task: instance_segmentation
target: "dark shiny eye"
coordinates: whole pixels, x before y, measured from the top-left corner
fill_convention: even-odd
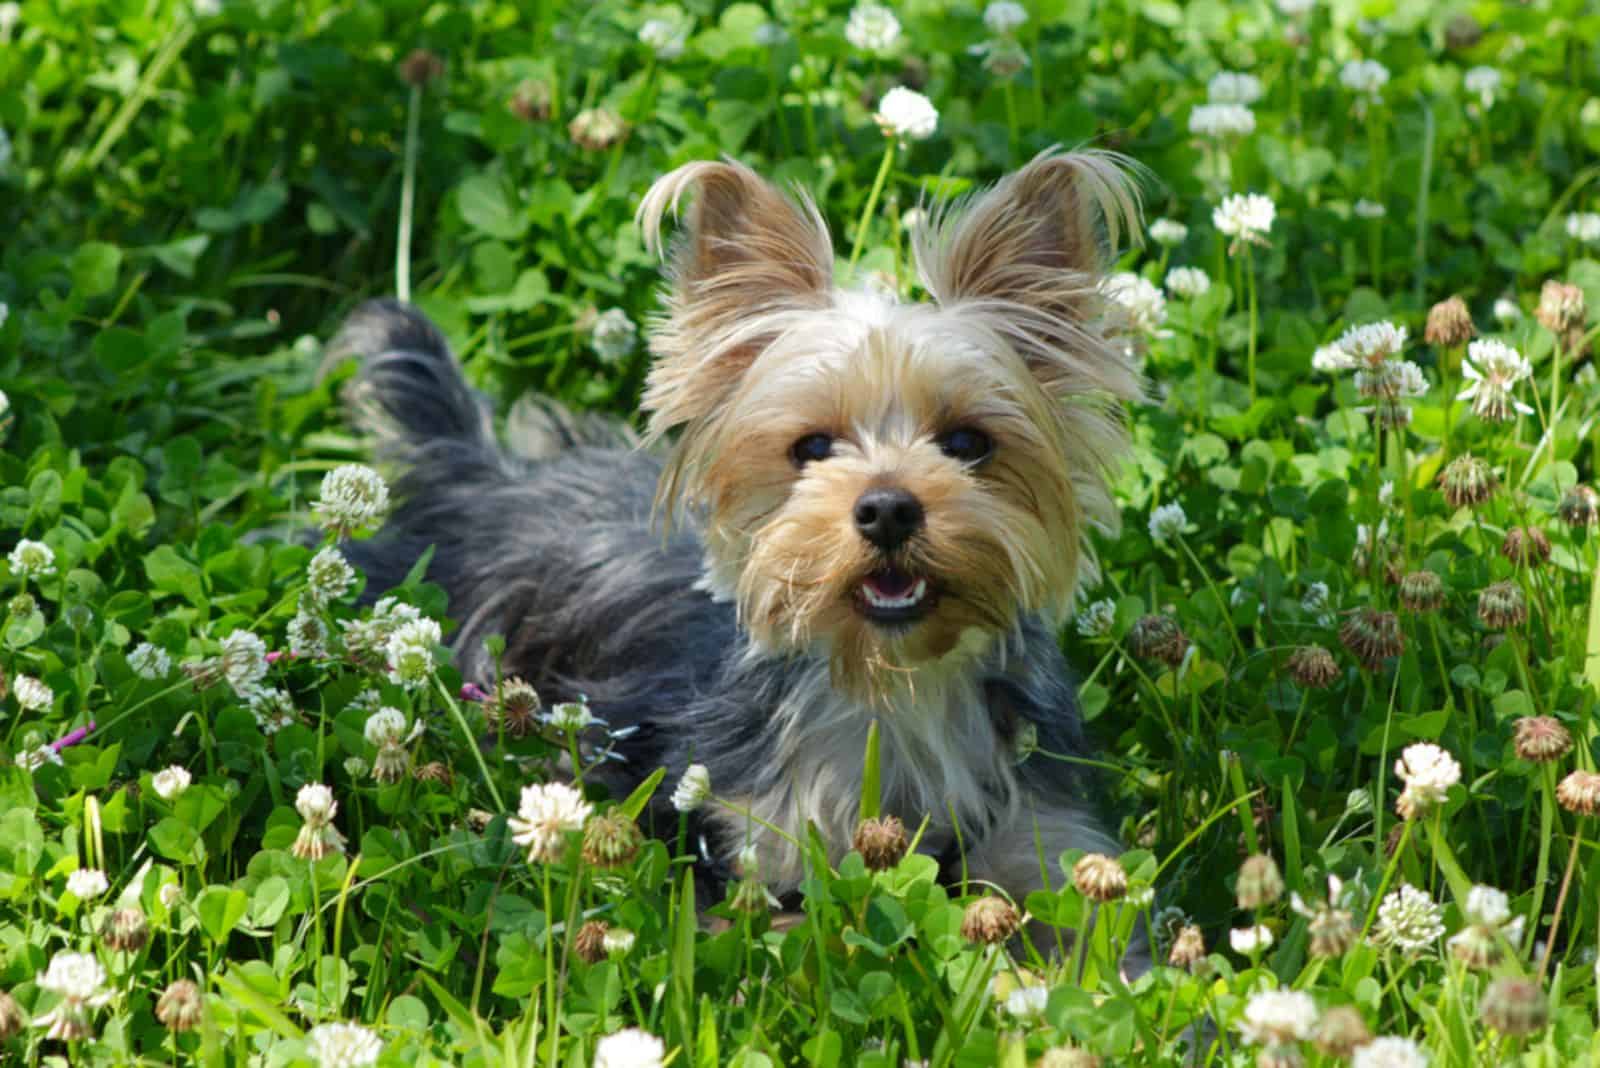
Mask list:
[[[790,448],[790,455],[795,466],[801,467],[810,462],[827,459],[832,455],[834,438],[830,435],[823,433],[812,433],[799,438]]]
[[[986,434],[974,428],[958,428],[947,432],[938,438],[938,443],[941,449],[946,455],[965,463],[977,463],[987,458],[993,451],[993,440]]]

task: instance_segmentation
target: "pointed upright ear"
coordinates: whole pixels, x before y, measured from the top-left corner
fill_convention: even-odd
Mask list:
[[[1140,208],[1130,160],[1114,153],[1090,150],[1062,154],[1050,149],[973,200],[934,211],[932,223],[916,233],[915,255],[922,284],[939,304],[949,306],[973,301],[1039,371],[1067,350],[1093,348],[1100,339],[1094,324],[1100,305],[1100,274],[1123,229],[1137,235]]]
[[[732,162],[703,161],[684,165],[656,181],[640,204],[637,216],[648,248],[659,255],[663,250],[661,223],[687,193],[694,193],[685,221],[667,254],[667,315],[655,330],[650,344],[657,359],[649,374],[642,407],[651,412],[650,435],[656,438],[669,429],[707,414],[724,398],[758,354],[789,326],[792,313],[823,307],[833,286],[833,250],[827,227],[810,199],[792,200],[745,166]]]

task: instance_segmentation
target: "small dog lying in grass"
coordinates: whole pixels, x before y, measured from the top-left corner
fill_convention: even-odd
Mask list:
[[[808,823],[816,826],[835,861],[851,848],[869,723],[880,724],[882,811],[926,829],[918,847],[937,857],[947,878],[992,881],[1018,900],[1053,877],[1065,848],[1118,852],[1096,818],[1080,770],[1048,755],[1083,752],[1079,712],[1055,633],[1092,561],[1084,545],[1087,528],[1117,524],[1104,473],[1125,446],[1118,403],[1138,393],[1138,376],[1101,322],[1102,235],[1136,223],[1137,207],[1122,161],[1106,153],[1045,154],[972,201],[936,212],[916,234],[915,261],[930,302],[903,304],[878,292],[837,287],[831,238],[814,204],[790,198],[734,162],[690,163],[657,181],[638,210],[648,244],[659,249],[663,222],[687,195],[691,204],[671,252],[666,313],[654,329],[645,407],[651,451],[622,448],[554,413],[520,423],[506,449],[497,444],[488,408],[465,384],[439,332],[413,308],[381,300],[356,311],[335,349],[362,358],[356,406],[379,437],[381,454],[406,469],[397,489],[404,503],[375,540],[352,547],[375,591],[398,581],[430,545],[429,578],[449,592],[459,664],[466,677],[491,685],[496,671],[483,639],[504,635],[503,673],[526,677],[550,700],[586,698],[611,727],[637,727],[619,748],[626,759],[596,772],[620,796],[662,765],[673,779],[693,762],[706,765],[718,801],[696,815],[708,874],[720,880],[749,866],[780,897],[800,887]],[[656,826],[678,826],[660,790]]]

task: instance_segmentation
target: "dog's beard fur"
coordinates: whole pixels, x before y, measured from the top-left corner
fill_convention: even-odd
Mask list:
[[[792,202],[744,168],[730,163],[690,164],[659,181],[641,204],[641,219],[654,245],[664,216],[691,187],[697,197],[672,259],[668,312],[653,332],[654,363],[645,397],[652,439],[679,431],[656,501],[669,514],[691,508],[704,527],[708,589],[735,602],[743,628],[768,652],[826,658],[837,689],[868,704],[886,701],[928,679],[947,679],[1033,614],[1057,621],[1094,562],[1084,543],[1089,527],[1116,527],[1104,471],[1125,442],[1111,403],[1138,393],[1137,377],[1101,324],[1099,216],[1114,234],[1136,211],[1117,158],[1102,154],[1046,155],[964,209],[938,211],[917,236],[915,258],[932,303],[903,305],[881,294],[837,289],[828,230],[809,201]],[[864,491],[886,487],[907,490],[922,504],[926,523],[906,544],[884,554],[857,531],[851,512]],[[857,610],[863,581],[888,564],[931,584],[936,601],[917,622],[884,625]],[[988,459],[973,465],[944,455],[937,438],[957,428],[978,428],[994,442]],[[789,449],[813,432],[836,439],[832,456],[797,467]]]

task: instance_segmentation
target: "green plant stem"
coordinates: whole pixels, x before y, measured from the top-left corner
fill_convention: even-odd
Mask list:
[[[853,271],[863,250],[868,227],[880,196],[891,172],[898,142],[890,136],[881,163],[858,223],[850,257],[848,261],[848,268]]]
[[[1244,248],[1245,267],[1248,301],[1248,329],[1247,374],[1250,402],[1253,406],[1257,397],[1256,364],[1258,325],[1257,288],[1251,248],[1246,244]]]
[[[407,122],[403,161],[403,172],[398,224],[395,273],[397,298],[403,302],[411,302],[411,276],[410,267],[417,161],[420,136],[420,118],[423,89],[421,85],[412,85],[409,93]]]
[[[434,684],[449,709],[461,732],[464,743],[474,757],[486,786],[494,802],[496,811],[502,813],[507,810],[488,767],[480,746],[473,735],[457,702],[435,674]]]
[[[1575,835],[1571,838],[1569,857],[1553,911],[1550,929],[1545,941],[1545,950],[1540,960],[1535,978],[1541,981],[1547,972],[1550,959],[1553,952],[1567,896],[1582,845],[1582,823],[1580,819]],[[1533,927],[1537,926],[1538,915],[1535,915]]]
[[[1556,819],[1555,812],[1554,780],[1555,770],[1551,764],[1546,763],[1541,766],[1541,797],[1539,843],[1535,878],[1533,883],[1534,893],[1533,902],[1529,913],[1530,919],[1523,941],[1522,953],[1529,953],[1536,940],[1548,878],[1551,842],[1554,835]]]

